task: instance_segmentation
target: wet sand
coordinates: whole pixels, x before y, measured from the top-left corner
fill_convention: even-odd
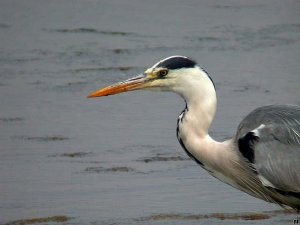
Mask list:
[[[185,104],[176,94],[148,92],[128,93],[96,100],[85,99],[88,94],[100,87],[136,75],[162,58],[177,54],[190,56],[209,72],[216,85],[218,100],[218,110],[210,133],[217,141],[233,136],[239,122],[249,112],[259,106],[271,104],[300,104],[300,26],[299,17],[300,5],[298,1],[201,1],[140,1],[136,0],[90,1],[72,1],[2,0],[0,4],[0,128],[0,224],[165,224],[292,224],[299,215],[282,211],[278,206],[261,201],[222,183],[209,175],[186,156],[176,139],[176,120]]]

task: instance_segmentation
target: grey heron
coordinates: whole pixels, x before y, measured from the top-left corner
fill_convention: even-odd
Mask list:
[[[231,139],[220,142],[214,140],[208,133],[209,128],[215,115],[217,102],[215,86],[208,73],[204,70],[193,60],[184,56],[171,56],[160,61],[146,70],[140,75],[124,81],[103,88],[90,94],[89,98],[105,96],[141,89],[150,89],[175,92],[185,100],[186,106],[178,118],[177,123],[177,137],[182,147],[188,155],[213,176],[222,181],[246,193],[269,202],[276,203],[283,207],[292,208],[300,211],[300,106],[294,105],[270,105],[257,108],[245,117],[239,125],[235,136]]]

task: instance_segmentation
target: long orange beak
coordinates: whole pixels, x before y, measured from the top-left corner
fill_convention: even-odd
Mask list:
[[[124,92],[141,89],[147,87],[147,83],[149,80],[150,79],[145,76],[141,75],[141,76],[134,77],[125,81],[114,84],[103,88],[92,93],[87,96],[88,98],[92,98],[105,96],[112,95]]]

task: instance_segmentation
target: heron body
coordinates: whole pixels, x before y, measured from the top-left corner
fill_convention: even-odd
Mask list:
[[[220,142],[214,140],[208,132],[216,111],[217,99],[214,83],[208,74],[198,66],[196,62],[184,56],[172,56],[160,61],[148,69],[141,75],[119,83],[103,88],[89,95],[90,98],[104,96],[141,89],[149,89],[175,92],[185,100],[186,106],[178,118],[177,123],[177,137],[182,147],[188,155],[213,176],[230,185],[255,197],[284,206],[288,206],[300,211],[300,106],[292,105],[272,105],[259,108],[253,111],[240,123],[236,135],[231,139]]]

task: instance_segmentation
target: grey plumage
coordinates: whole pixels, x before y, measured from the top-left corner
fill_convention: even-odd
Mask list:
[[[244,157],[245,161],[249,163],[254,169],[261,183],[269,190],[281,196],[272,200],[284,205],[287,199],[294,201],[294,207],[300,209],[300,144],[300,107],[292,105],[271,105],[258,108],[249,114],[240,124],[234,141],[239,144],[239,150]],[[247,152],[243,151],[253,151],[251,161],[247,157]],[[241,145],[241,139],[246,142]],[[248,152],[249,156],[252,154]],[[248,149],[246,145],[248,143]]]

